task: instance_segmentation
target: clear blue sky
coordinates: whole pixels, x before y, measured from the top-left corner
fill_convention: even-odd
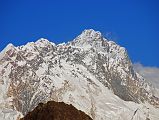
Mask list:
[[[112,39],[122,46],[126,47],[128,51],[129,55],[133,62],[140,62],[147,66],[159,66],[159,0],[0,0],[0,52],[8,43],[12,43],[16,46],[25,44],[30,41],[35,41],[39,38],[43,37],[48,39],[56,43],[65,42],[71,40],[79,34],[85,29],[91,28],[102,32],[104,36]]]

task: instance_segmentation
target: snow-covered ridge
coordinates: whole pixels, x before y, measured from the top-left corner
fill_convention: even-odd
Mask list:
[[[63,101],[67,103],[72,104],[79,109],[80,109],[90,115],[94,120],[111,119],[119,119],[124,120],[131,119],[133,114],[136,109],[138,110],[137,115],[133,118],[144,120],[147,118],[158,119],[159,117],[157,114],[158,110],[159,102],[158,98],[154,96],[150,85],[145,82],[144,78],[134,71],[131,61],[128,56],[126,49],[118,45],[114,42],[104,38],[101,33],[90,29],[91,30],[86,30],[72,41],[65,43],[56,45],[46,39],[42,38],[35,42],[31,42],[19,47],[15,47],[12,45],[7,46],[0,54],[0,89],[4,91],[0,95],[1,100],[0,103],[0,109],[10,109],[18,111],[24,115],[31,110],[36,107],[39,102],[47,102],[48,100]],[[5,112],[0,112],[0,116],[5,116]],[[147,108],[151,109],[150,114]]]

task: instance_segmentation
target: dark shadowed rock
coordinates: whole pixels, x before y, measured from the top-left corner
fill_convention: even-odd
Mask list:
[[[50,101],[45,104],[41,103],[31,112],[30,112],[23,118],[20,120],[92,120],[92,118],[91,118],[83,112],[79,110],[78,110],[73,106],[70,104],[71,105],[66,104],[63,102],[58,102]]]

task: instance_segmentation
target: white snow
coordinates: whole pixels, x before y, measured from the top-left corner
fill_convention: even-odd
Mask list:
[[[74,63],[70,61],[66,62],[67,55],[62,59],[62,55],[57,55],[56,50],[54,53],[50,53],[48,56],[44,56],[41,58],[45,61],[39,64],[37,69],[33,71],[32,65],[27,64],[27,61],[33,61],[37,56],[41,56],[39,51],[43,52],[43,47],[52,46],[56,47],[58,46],[57,50],[64,52],[68,49],[68,45],[73,49],[75,49],[73,54],[78,53],[82,53],[86,52],[90,53],[83,59],[84,64],[93,68],[91,69],[96,69],[96,64],[92,60],[97,53],[102,56],[106,56],[111,59],[109,59],[109,64],[115,68],[121,76],[123,80],[121,84],[126,85],[125,80],[128,74],[127,75],[129,61],[127,59],[126,52],[125,48],[121,47],[112,41],[106,41],[108,46],[111,48],[112,52],[107,52],[102,45],[101,38],[102,34],[91,29],[85,31],[73,41],[76,45],[69,45],[72,43],[66,43],[60,44],[56,46],[55,44],[50,42],[46,39],[42,38],[35,42],[31,42],[21,47],[16,48],[17,52],[21,51],[25,51],[26,61],[18,61],[17,64],[19,66],[23,66],[26,64],[28,65],[27,74],[21,77],[21,81],[17,81],[18,82],[13,84],[20,84],[20,82],[24,83],[29,81],[31,77],[35,77],[34,84],[36,83],[37,89],[32,93],[34,93],[30,101],[30,104],[32,104],[37,94],[41,92],[45,95],[50,95],[44,102],[48,100],[62,101],[66,103],[74,105],[78,109],[82,110],[93,118],[93,120],[146,120],[147,116],[151,120],[159,120],[159,110],[153,106],[147,103],[143,103],[139,104],[122,100],[100,82],[96,77],[96,76],[89,72],[87,68],[83,65]],[[0,120],[16,120],[18,116],[22,116],[22,113],[18,112],[15,107],[11,108],[12,104],[13,96],[8,97],[7,94],[9,88],[10,82],[9,74],[11,73],[12,69],[16,69],[10,62],[15,60],[16,56],[14,56],[14,59],[10,57],[9,61],[1,61],[0,62]],[[5,53],[10,49],[14,49],[13,45],[9,44],[0,54],[0,61],[4,57]],[[54,63],[56,59],[57,63],[50,67],[48,63],[50,62]],[[138,74],[136,74],[139,79],[144,79]],[[91,48],[95,48],[95,52],[91,52]],[[147,86],[147,90],[149,90],[151,86]],[[106,63],[102,66],[107,67]],[[124,65],[121,64],[123,61]],[[69,58],[72,60],[74,58]],[[31,87],[35,87],[34,85]]]

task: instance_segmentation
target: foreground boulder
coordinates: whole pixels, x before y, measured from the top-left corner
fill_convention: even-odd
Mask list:
[[[30,112],[23,118],[20,120],[93,120],[90,117],[83,112],[79,110],[77,110],[74,106],[63,103],[65,102],[60,102],[50,101],[45,104],[41,103],[31,112]]]

